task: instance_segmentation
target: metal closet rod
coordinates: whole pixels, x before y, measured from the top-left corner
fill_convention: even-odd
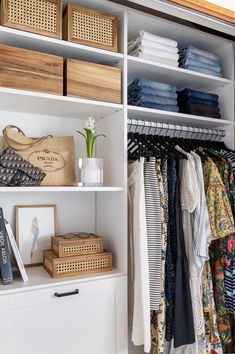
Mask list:
[[[128,119],[128,124],[131,128],[133,126],[137,127],[148,128],[149,132],[152,128],[156,131],[157,129],[164,130],[166,129],[167,131],[171,130],[176,131],[185,132],[198,133],[203,135],[204,134],[214,136],[226,137],[226,131],[221,129],[209,128],[205,128],[194,126],[189,126],[177,124],[169,123],[157,122],[142,120],[132,119]]]

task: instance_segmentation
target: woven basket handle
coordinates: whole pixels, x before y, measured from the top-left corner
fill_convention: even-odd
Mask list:
[[[24,136],[26,136],[22,130],[18,127],[14,125],[9,125],[4,128],[3,133],[4,138],[7,143],[9,147],[16,151],[24,151],[44,141],[49,138],[52,138],[52,135],[42,136],[44,137],[34,139],[35,141],[31,143],[23,143],[16,141],[8,136],[7,130],[12,129],[16,129],[18,133]],[[13,143],[14,144],[21,145],[22,147],[22,148],[15,148],[15,146],[11,144]],[[23,148],[23,146],[24,146],[26,147]]]

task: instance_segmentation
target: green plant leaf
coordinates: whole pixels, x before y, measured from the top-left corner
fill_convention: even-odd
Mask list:
[[[91,150],[92,151],[92,155],[93,155],[94,145],[96,138],[97,138],[101,136],[106,137],[104,134],[99,134],[93,137],[93,138]]]
[[[99,134],[95,136],[94,139],[95,141],[96,139],[97,138],[101,136],[106,138],[106,135],[104,134]]]
[[[86,130],[86,135],[79,131],[76,131],[80,134],[85,138],[86,142],[87,157],[90,158],[94,157],[93,156],[94,149],[94,145],[96,138],[100,137],[101,136],[105,137],[107,136],[103,134],[99,134],[95,136],[90,129],[84,128],[85,132]]]
[[[86,137],[85,134],[81,133],[83,132],[77,131],[78,133],[82,135],[85,139],[86,141]]]

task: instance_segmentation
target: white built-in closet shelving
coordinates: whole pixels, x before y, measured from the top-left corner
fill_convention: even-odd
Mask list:
[[[123,354],[127,354],[127,287],[127,197],[127,119],[130,118],[210,128],[223,128],[226,132],[226,141],[229,146],[234,147],[234,42],[160,18],[133,10],[106,0],[73,0],[74,3],[119,16],[119,52],[115,53],[0,26],[0,43],[62,56],[66,58],[75,58],[122,68],[122,104],[117,104],[88,100],[81,98],[66,97],[12,89],[0,88],[0,130],[10,123],[20,127],[29,136],[56,135],[75,135],[76,160],[85,155],[85,143],[75,130],[82,130],[86,119],[91,115],[96,119],[98,132],[106,133],[106,139],[100,139],[97,143],[96,156],[104,158],[104,187],[94,188],[86,188],[78,186],[17,188],[5,187],[0,188],[1,205],[8,220],[15,228],[15,217],[14,206],[21,204],[56,204],[58,208],[58,230],[60,234],[77,231],[93,232],[103,236],[105,241],[105,248],[113,252],[113,271],[66,279],[53,280],[41,267],[27,269],[30,281],[24,284],[19,280],[8,286],[0,286],[0,300],[6,295],[30,292],[46,288],[84,283],[97,285],[97,280],[103,286],[105,279],[121,279],[116,302],[118,304],[116,325],[117,331],[115,354]],[[179,90],[188,87],[199,90],[219,94],[222,119],[216,119],[131,106],[127,106],[127,86],[136,76],[176,85]],[[137,37],[141,29],[177,40],[180,48],[191,44],[218,54],[222,60],[223,79],[132,57],[127,55],[127,42]],[[115,353],[110,348],[109,354]],[[96,353],[106,354],[106,351]]]
[[[75,135],[76,162],[79,157],[85,156],[85,143],[75,130],[82,130],[86,119],[91,116],[97,120],[97,131],[106,134],[106,139],[98,141],[96,155],[104,159],[104,187],[96,187],[66,186],[56,187],[0,187],[1,203],[7,219],[15,226],[15,217],[14,206],[18,204],[56,204],[58,208],[58,230],[60,234],[76,231],[83,231],[96,233],[103,236],[105,240],[105,248],[113,252],[113,271],[105,273],[100,273],[90,276],[82,276],[75,278],[54,280],[40,267],[28,268],[29,282],[24,284],[16,280],[11,286],[0,286],[0,294],[5,294],[20,288],[26,290],[38,285],[43,286],[57,284],[72,283],[76,278],[76,282],[120,276],[126,276],[127,268],[126,199],[126,158],[124,149],[126,130],[124,118],[124,105],[90,100],[74,97],[68,97],[0,87],[0,105],[1,129],[8,124],[13,124],[20,127],[29,136],[38,136],[51,134],[55,136],[66,135]],[[125,89],[124,49],[126,45],[124,29],[125,25],[124,9],[117,5],[104,1],[77,1],[80,5],[93,8],[108,13],[117,15],[119,19],[119,52],[117,53],[22,31],[0,26],[0,43],[61,56],[67,58],[79,59],[121,68],[123,73],[123,102]]]
[[[190,44],[195,46],[215,53],[220,57],[222,69],[222,78],[191,71],[180,68],[176,68],[142,59],[127,56],[128,74],[128,81],[130,82],[136,77],[143,76],[144,78],[168,83],[175,85],[180,90],[188,87],[197,90],[218,94],[220,98],[221,119],[215,119],[185,114],[164,112],[142,108],[128,107],[129,114],[134,118],[140,118],[152,120],[155,119],[168,122],[174,122],[179,124],[205,126],[212,128],[218,126],[230,127],[234,125],[234,45],[231,41],[221,38],[172,22],[143,13],[134,11],[130,11],[128,17],[128,41],[137,37],[140,30],[143,28],[147,31],[154,33],[176,40],[179,48],[183,48]]]

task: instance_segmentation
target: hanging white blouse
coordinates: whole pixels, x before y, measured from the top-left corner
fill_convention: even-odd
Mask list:
[[[203,171],[202,166],[201,159],[195,152],[191,152],[191,155],[194,157],[196,170],[197,182],[200,193],[200,201],[193,213],[193,222],[194,240],[193,244],[197,255],[201,260],[201,267],[203,268],[205,261],[209,259],[209,247],[211,240],[211,234],[210,223],[207,204],[206,199],[204,183]]]
[[[135,346],[144,345],[144,352],[149,353],[151,349],[150,308],[149,266],[146,219],[144,181],[144,160],[142,157],[140,160],[128,165],[128,182],[129,216],[129,232],[131,264],[130,263],[129,290],[132,295],[130,301],[133,302],[132,331],[132,340]]]
[[[201,270],[201,258],[197,254],[196,249],[194,246],[196,236],[194,227],[195,221],[195,214],[200,208],[201,197],[200,192],[200,187],[198,183],[195,160],[193,155],[186,152],[187,160],[181,160],[180,162],[181,188],[181,200],[183,228],[184,234],[186,253],[188,258],[190,275],[190,285],[192,302],[194,319],[195,334],[198,336],[204,334],[204,320],[202,299],[200,290],[201,282],[201,276],[199,270]]]

